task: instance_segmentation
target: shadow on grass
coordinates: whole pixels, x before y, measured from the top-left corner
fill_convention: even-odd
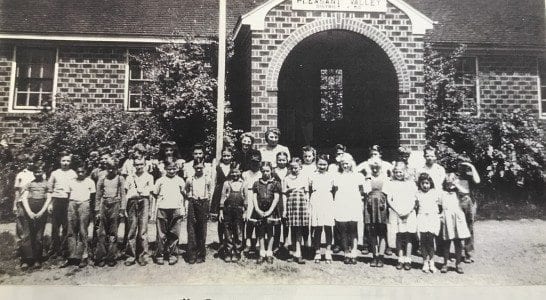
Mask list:
[[[537,219],[546,220],[546,202],[542,202],[538,201],[534,203],[529,201],[522,201],[511,203],[501,200],[488,200],[487,202],[483,202],[479,204],[477,215],[477,220],[510,220],[533,219]]]

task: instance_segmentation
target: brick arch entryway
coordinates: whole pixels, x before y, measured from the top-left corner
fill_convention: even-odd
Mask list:
[[[393,151],[399,146],[399,82],[397,71],[388,55],[377,43],[361,34],[345,30],[325,30],[313,34],[300,41],[285,58],[279,72],[277,84],[278,126],[282,132],[281,143],[287,146],[294,155],[300,156],[302,146],[312,145],[321,152],[331,153],[335,145],[340,143],[346,146],[358,162],[367,158],[367,150],[371,145],[380,144],[386,151],[386,158],[392,158]]]
[[[390,59],[395,69],[398,80],[401,93],[408,93],[410,86],[410,80],[407,66],[400,51],[386,35],[374,27],[360,21],[349,19],[344,19],[339,17],[337,18],[321,19],[307,24],[294,31],[278,48],[272,57],[266,75],[266,86],[268,91],[277,91],[277,86],[279,74],[282,66],[285,60],[294,47],[295,47],[303,40],[308,37],[321,31],[334,30],[345,30],[354,32],[363,35],[378,44],[385,52]]]

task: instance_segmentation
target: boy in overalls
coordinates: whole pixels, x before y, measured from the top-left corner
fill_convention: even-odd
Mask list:
[[[244,183],[241,177],[241,172],[238,166],[232,168],[229,175],[230,179],[223,184],[219,216],[220,221],[224,222],[224,248],[226,251],[225,262],[238,262],[241,258],[241,254],[243,235],[243,228],[244,224],[243,215],[245,211],[245,193]]]

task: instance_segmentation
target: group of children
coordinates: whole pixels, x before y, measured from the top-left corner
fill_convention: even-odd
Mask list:
[[[470,262],[473,248],[473,221],[476,203],[470,196],[471,186],[480,182],[474,166],[462,161],[458,172],[449,175],[436,162],[435,148],[424,149],[425,165],[409,168],[406,157],[391,164],[382,160],[379,146],[370,149],[370,159],[358,165],[342,145],[337,145],[333,160],[327,154],[318,154],[311,146],[303,147],[302,158],[291,158],[288,149],[278,144],[279,130],[266,131],[267,144],[261,151],[253,150],[251,143],[246,143],[247,134],[242,136],[243,152],[230,147],[222,148],[222,156],[215,168],[203,161],[205,151],[201,145],[194,145],[192,161],[186,162],[178,158],[174,143],[164,143],[158,160],[147,160],[143,149],[136,145],[133,157],[126,160],[121,169],[107,152],[100,157],[100,164],[91,170],[81,166],[71,170],[71,157],[67,152],[60,155],[60,168],[52,172],[47,181],[41,162],[36,162],[18,174],[16,181],[17,232],[20,239],[22,268],[39,267],[43,260],[43,236],[48,214],[52,221],[50,257],[65,257],[62,267],[71,265],[86,266],[91,255],[96,266],[113,266],[120,257],[118,246],[118,220],[125,220],[125,232],[122,251],[127,265],[147,265],[149,255],[147,229],[149,220],[156,221],[157,247],[153,255],[154,262],[160,265],[177,263],[182,218],[187,218],[187,260],[189,264],[205,262],[208,215],[217,216],[221,257],[227,262],[240,261],[244,250],[256,251],[258,264],[271,263],[285,251],[289,260],[304,265],[305,251],[311,248],[314,253],[313,261],[331,263],[333,252],[343,251],[345,264],[356,264],[360,223],[364,225],[363,232],[364,252],[372,252],[371,267],[384,267],[384,255],[396,249],[398,257],[397,269],[411,270],[412,246],[419,242],[424,272],[435,272],[434,255],[438,250],[445,258],[440,272],[447,272],[451,242],[455,246],[456,272],[463,273],[460,262]],[[93,221],[93,237],[88,244],[88,226]],[[258,241],[260,251],[254,250]]]

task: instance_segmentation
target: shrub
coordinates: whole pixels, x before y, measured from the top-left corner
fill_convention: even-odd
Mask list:
[[[465,155],[475,164],[483,182],[480,186],[481,193],[491,197],[500,197],[514,201],[518,198],[527,198],[542,191],[544,162],[542,137],[537,118],[529,111],[516,110],[495,116],[478,115],[470,113],[468,107],[463,106],[470,91],[458,87],[455,82],[455,62],[466,51],[463,44],[450,54],[441,54],[427,46],[425,54],[425,82],[426,132],[428,142],[439,147],[439,161],[450,171],[454,171],[457,164]]]

